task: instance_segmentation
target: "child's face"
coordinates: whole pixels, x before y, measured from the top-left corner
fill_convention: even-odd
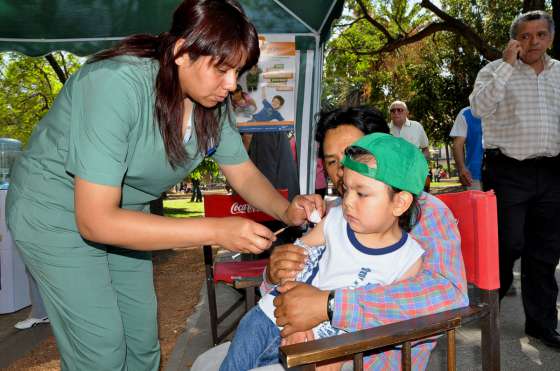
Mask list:
[[[276,98],[273,98],[271,104],[271,105],[273,108],[273,109],[277,110],[281,108],[282,104],[280,100]]]
[[[391,197],[389,188],[386,184],[374,179],[367,177],[347,168],[344,168],[343,180],[344,184],[343,211],[345,217],[351,228],[354,232],[367,234],[374,233],[380,233],[391,230],[396,220],[402,213],[399,203],[399,197]],[[373,159],[367,166],[374,166],[375,162]]]

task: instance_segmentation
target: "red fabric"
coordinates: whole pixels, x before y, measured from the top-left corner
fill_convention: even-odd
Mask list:
[[[273,218],[249,205],[245,200],[238,195],[204,195],[204,201],[205,217],[218,217],[237,216],[244,217],[259,222],[274,220]],[[230,284],[240,277],[261,277],[264,269],[268,263],[268,259],[263,259],[252,261],[243,261],[221,262],[214,263],[214,270],[213,272],[214,282],[225,282]],[[283,197],[288,198],[288,189],[277,190]]]
[[[251,277],[252,278],[261,277],[262,273],[268,262],[268,259],[260,259],[262,260],[246,261],[225,262],[215,263],[214,266],[214,282],[220,282],[233,283],[235,279]]]
[[[500,288],[499,276],[498,243],[496,197],[493,192],[467,191],[437,195],[451,210],[459,222],[458,225],[461,237],[461,249],[468,281],[483,289],[492,290]]]
[[[238,216],[247,218],[259,222],[270,221],[275,219],[250,205],[238,195],[204,195],[204,209],[205,217],[219,217]],[[284,198],[288,199],[288,189],[277,190]]]

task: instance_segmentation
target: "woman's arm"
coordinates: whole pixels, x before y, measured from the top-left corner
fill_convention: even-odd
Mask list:
[[[85,239],[95,242],[123,247],[136,250],[156,250],[206,244],[218,244],[231,251],[251,252],[257,253],[269,248],[274,237],[271,231],[260,224],[247,219],[237,217],[219,218],[191,218],[181,219],[164,217],[120,208],[121,192],[120,187],[105,186],[89,182],[79,177],[75,177],[75,204],[77,225],[80,233]]]
[[[272,185],[255,166],[251,161],[246,161],[242,163],[233,165],[221,165],[221,169],[230,184],[248,203],[278,220],[282,221],[288,225],[300,225],[306,222],[315,208],[322,216],[324,212],[324,205],[320,195],[314,195],[296,196],[290,204]]]

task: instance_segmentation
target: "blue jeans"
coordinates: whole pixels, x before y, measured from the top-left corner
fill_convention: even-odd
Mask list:
[[[246,314],[240,322],[226,356],[220,368],[220,371],[243,371],[258,367],[279,363],[279,354],[278,350],[281,342],[280,332],[275,323],[272,322],[257,305]]]

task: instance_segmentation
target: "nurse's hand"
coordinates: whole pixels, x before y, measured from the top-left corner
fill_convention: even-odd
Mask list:
[[[311,213],[316,209],[321,217],[324,216],[325,204],[321,196],[316,194],[311,195],[299,195],[294,197],[288,208],[286,210],[282,219],[286,224],[299,226],[310,220]]]
[[[266,227],[258,223],[251,220],[239,217],[227,217],[223,218],[211,218],[213,224],[214,236],[213,240],[215,244],[219,245],[231,251],[237,252],[258,254],[271,247],[272,242],[276,240],[276,236]]]

